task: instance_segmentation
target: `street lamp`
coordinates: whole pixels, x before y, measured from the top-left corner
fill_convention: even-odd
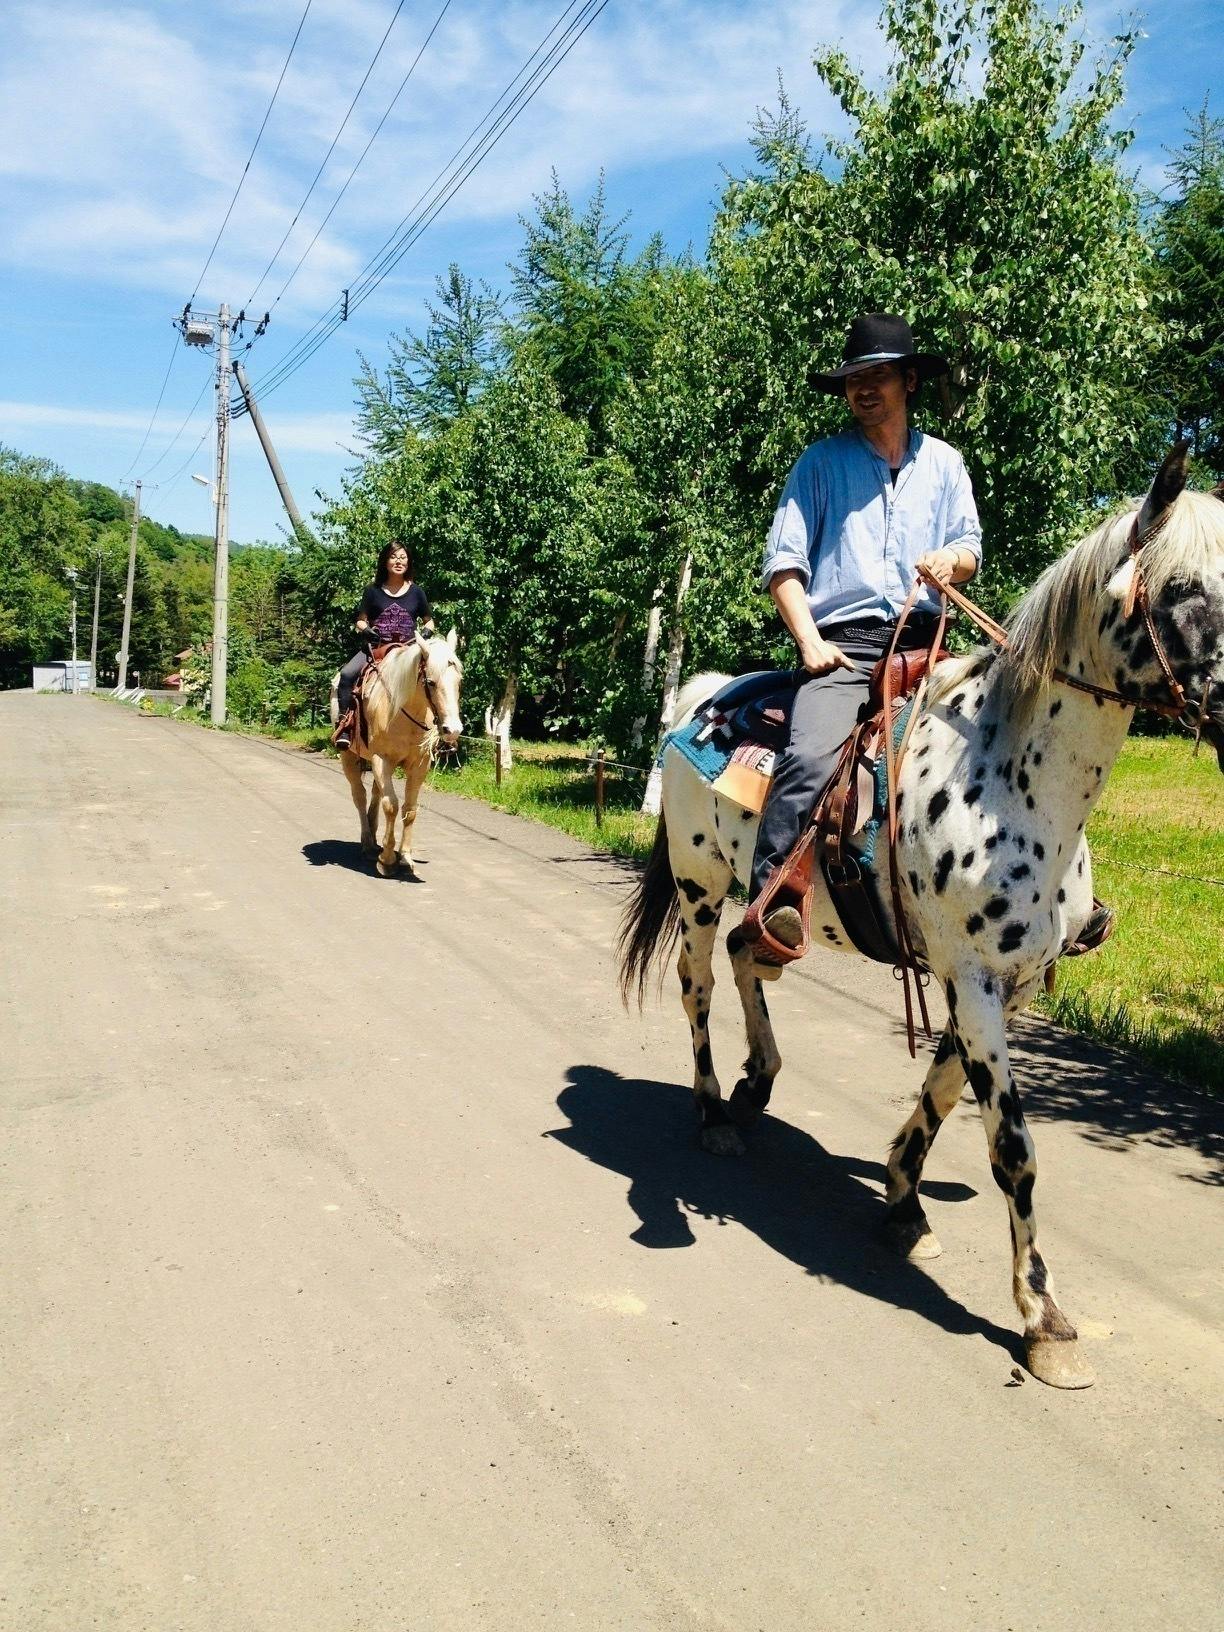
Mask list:
[[[78,569],[70,566],[64,569],[71,586],[72,598],[71,621],[72,656],[72,693],[79,696],[79,680],[77,662],[77,587]]]
[[[195,482],[209,489],[209,493],[210,499],[215,506],[216,500],[216,495],[209,477],[196,473],[192,473],[191,479]]]

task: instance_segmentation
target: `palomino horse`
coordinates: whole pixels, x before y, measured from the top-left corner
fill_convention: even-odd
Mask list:
[[[368,801],[363,779],[364,763],[355,751],[341,751],[340,758],[361,822],[360,841],[364,854],[377,856],[378,874],[387,878],[398,865],[412,866],[412,836],[420,794],[438,738],[452,747],[463,730],[459,710],[462,667],[456,655],[456,630],[452,628],[447,637],[428,640],[418,631],[414,641],[388,652],[376,669],[364,671],[363,690],[367,753],[373,774]],[[396,846],[397,791],[393,772],[403,766],[402,841]],[[378,808],[386,821],[381,851],[375,835]],[[333,680],[331,702],[333,725],[337,717],[336,687]]]
[[[898,869],[913,944],[945,993],[949,1018],[913,1113],[894,1140],[887,1166],[887,1234],[904,1256],[933,1258],[940,1250],[918,1198],[924,1161],[940,1126],[969,1083],[981,1108],[994,1178],[1007,1199],[1012,1232],[1014,1296],[1022,1316],[1030,1370],[1050,1384],[1077,1388],[1093,1381],[1038,1247],[1034,1209],[1035,1153],[1009,1066],[1006,1021],[1026,1007],[1065,944],[1077,935],[1092,910],[1091,872],[1083,830],[1127,731],[1136,701],[1175,706],[1201,722],[1224,767],[1224,708],[1206,709],[1211,689],[1224,687],[1224,495],[1185,491],[1185,455],[1180,446],[1166,460],[1142,506],[1113,516],[1051,566],[1013,612],[1006,646],[945,663],[935,672],[899,773]],[[623,989],[642,995],[653,959],[682,932],[678,970],[695,1053],[694,1090],[706,1149],[731,1155],[744,1149],[735,1125],[749,1126],[762,1115],[781,1064],[751,949],[733,929],[726,942],[749,1037],[745,1073],[724,1105],[711,1057],[708,1022],[713,986],[712,951],[722,906],[733,877],[748,883],[758,818],[716,794],[676,749],[663,757],[663,812],[651,858],[626,910],[620,945]],[[828,944],[851,950],[817,868],[811,920]],[[690,682],[679,700],[681,724],[724,678],[707,675]],[[887,864],[880,845],[881,897],[888,900]],[[1076,680],[1096,685],[1106,696],[1075,688]]]

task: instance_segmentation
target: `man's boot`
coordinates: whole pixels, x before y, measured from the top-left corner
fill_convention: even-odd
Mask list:
[[[804,894],[796,891],[782,875],[783,869],[775,868],[745,913],[740,930],[744,943],[752,950],[759,978],[778,979],[785,964],[802,956],[806,941],[802,908]]]

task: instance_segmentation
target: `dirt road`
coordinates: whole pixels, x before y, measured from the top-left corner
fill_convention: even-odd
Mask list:
[[[897,1264],[872,1243],[884,1152],[922,1076],[905,1054],[889,975],[819,953],[773,1002],[785,1063],[772,1115],[740,1163],[702,1155],[694,1141],[686,1028],[669,976],[664,1003],[637,1018],[616,1003],[609,950],[625,872],[555,834],[434,793],[418,824],[421,883],[376,880],[356,864],[353,809],[334,765],[85,699],[0,696],[4,1295],[0,1625],[24,1632],[350,1632],[548,1631],[819,1632],[826,1628],[1202,1628],[1219,1625],[1222,1332],[1219,1169],[1211,1119],[1190,1096],[1154,1090],[1103,1055],[1066,1067],[1057,1033],[1031,1030],[1023,1071],[1039,1154],[1041,1242],[1100,1377],[1094,1390],[1069,1396],[1011,1376],[1019,1358],[1005,1219],[971,1101],[951,1116],[929,1165],[928,1209],[946,1253],[923,1267]],[[741,1048],[729,976],[714,1007],[715,1060],[729,1089]]]

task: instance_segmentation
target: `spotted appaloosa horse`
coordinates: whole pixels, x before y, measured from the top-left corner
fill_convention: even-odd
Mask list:
[[[457,634],[453,627],[446,638],[427,639],[418,631],[414,641],[386,653],[375,676],[366,670],[363,691],[369,761],[373,773],[368,802],[364,784],[365,762],[352,751],[341,751],[340,758],[361,823],[360,843],[367,856],[377,854],[378,874],[388,877],[399,864],[412,868],[412,840],[420,790],[428,773],[437,739],[452,747],[463,730],[459,711],[462,667],[456,653]],[[404,770],[402,840],[396,848],[397,791],[393,773],[401,765]],[[386,822],[381,851],[375,834],[379,808]],[[331,719],[337,721],[336,679],[332,680]]]
[[[1183,448],[1167,458],[1142,506],[1115,515],[1051,566],[1012,614],[1008,650],[989,649],[939,666],[900,770],[898,859],[904,905],[914,943],[945,992],[949,1018],[913,1113],[894,1141],[887,1167],[887,1231],[899,1251],[912,1258],[940,1252],[918,1197],[923,1165],[935,1136],[968,1081],[981,1108],[994,1178],[1008,1200],[1013,1244],[1013,1282],[1033,1374],[1060,1387],[1081,1387],[1093,1381],[1037,1244],[1034,1206],[1035,1152],[1009,1066],[1006,1020],[1025,1008],[1065,944],[1078,934],[1092,910],[1091,869],[1083,830],[1129,727],[1133,708],[1073,689],[1056,678],[1056,669],[1141,700],[1169,702],[1169,689],[1139,606],[1127,608],[1134,565],[1128,544],[1137,519],[1141,569],[1157,635],[1177,679],[1194,698],[1224,683],[1224,496],[1187,491]],[[654,957],[682,933],[678,971],[696,1059],[694,1089],[706,1149],[731,1154],[744,1150],[736,1125],[749,1126],[762,1115],[781,1064],[752,953],[734,929],[726,942],[747,1025],[745,1074],[725,1104],[711,1058],[708,1019],[713,987],[712,951],[722,906],[733,876],[747,886],[758,818],[715,794],[677,750],[666,749],[663,764],[663,813],[652,855],[626,911],[620,946],[623,990],[643,994]],[[851,950],[818,872],[811,923],[828,944]],[[706,675],[689,683],[679,702],[682,723],[724,678]],[[1214,709],[1204,727],[1224,767],[1224,708]]]

